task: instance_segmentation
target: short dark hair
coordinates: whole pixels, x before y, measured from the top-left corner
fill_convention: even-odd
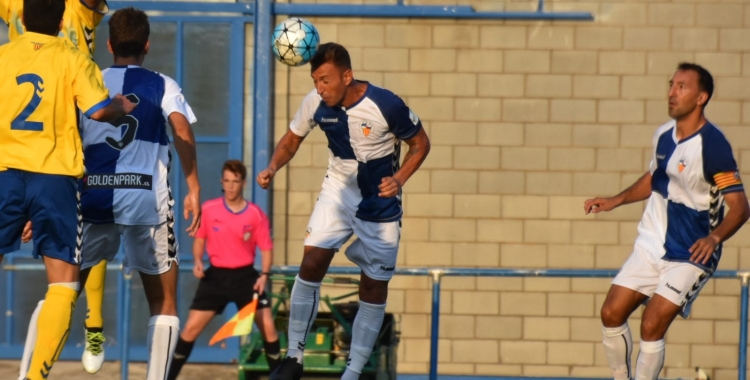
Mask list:
[[[59,34],[60,30],[60,26],[66,6],[65,0],[23,0],[23,20],[26,31],[55,36]]]
[[[109,20],[109,38],[113,53],[118,57],[134,57],[142,54],[149,39],[150,31],[150,27],[148,17],[144,11],[130,7],[116,10]]]
[[[699,78],[699,87],[709,95],[706,101],[703,106],[704,107],[707,105],[712,96],[714,89],[714,81],[712,75],[703,67],[697,64],[687,62],[683,62],[678,65],[678,71],[693,71],[697,73]]]
[[[247,170],[243,162],[239,160],[234,159],[232,160],[228,160],[223,164],[222,171],[222,176],[224,171],[228,171],[236,175],[240,176],[241,180],[246,180]]]
[[[351,69],[351,61],[349,53],[342,45],[332,42],[319,45],[318,49],[310,61],[311,68],[311,72],[315,72],[322,65],[329,62],[341,69]]]

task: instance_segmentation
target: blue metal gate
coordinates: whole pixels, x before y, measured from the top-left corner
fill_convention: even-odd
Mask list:
[[[177,81],[199,120],[193,127],[196,137],[199,175],[201,183],[201,201],[221,196],[220,173],[221,164],[228,158],[243,159],[244,119],[252,113],[252,103],[245,105],[245,92],[253,93],[253,66],[245,66],[246,36],[253,36],[252,16],[241,12],[243,8],[235,6],[231,15],[214,16],[204,13],[200,15],[174,15],[158,3],[135,5],[149,12],[151,24],[150,49],[143,67],[163,73]],[[0,293],[0,304],[6,307],[5,317],[0,319],[0,358],[20,358],[30,315],[39,300],[43,299],[46,288],[43,271],[22,269],[42,264],[30,258],[31,244],[25,244],[19,253],[7,255],[3,263],[6,270],[0,272],[0,282],[6,286]],[[126,284],[119,269],[120,261],[110,264],[105,290],[104,309],[107,360],[120,360],[122,343],[130,345],[129,356],[135,361],[145,361],[148,356],[146,345],[148,310],[139,277],[132,276],[132,300],[125,300],[123,296]],[[173,154],[170,182],[175,200],[176,229],[180,246],[180,260],[192,263],[192,239],[185,234],[186,222],[182,217],[183,200],[187,190],[178,155]],[[197,342],[194,355],[207,362],[229,363],[237,359],[239,352],[239,339],[228,340],[221,347],[207,348],[208,336],[202,336]],[[60,360],[81,360],[84,339],[82,324],[85,317],[85,292],[75,313],[70,337]],[[198,282],[191,273],[182,271],[178,291],[179,316],[183,322],[187,319],[189,305]],[[107,50],[108,30],[105,19],[97,30],[97,50],[94,58],[103,70],[112,63],[112,56]],[[223,318],[217,318],[209,326],[206,335],[224,323]],[[116,322],[130,311],[130,326],[122,326]],[[113,10],[132,3],[110,3]],[[230,316],[237,311],[231,305],[223,314]],[[201,6],[180,9],[201,12]]]

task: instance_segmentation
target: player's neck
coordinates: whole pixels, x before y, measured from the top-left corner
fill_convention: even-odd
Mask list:
[[[701,128],[705,125],[707,121],[704,116],[702,112],[694,112],[682,118],[676,120],[676,136],[678,140],[681,140],[688,137],[693,135]]]
[[[342,106],[348,108],[359,101],[362,97],[366,91],[368,84],[366,83],[360,82],[353,80],[351,84],[348,86],[347,91],[341,103]]]
[[[141,56],[129,57],[119,57],[115,56],[114,61],[114,65],[117,66],[131,66],[129,65],[138,66],[142,66],[143,60],[144,62],[145,55],[139,55]]]
[[[245,208],[247,204],[246,200],[242,197],[238,197],[235,199],[230,199],[226,197],[224,199],[225,204],[228,208],[234,212],[238,212]]]

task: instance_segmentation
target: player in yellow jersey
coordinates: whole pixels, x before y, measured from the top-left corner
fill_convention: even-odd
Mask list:
[[[86,52],[89,56],[93,56],[95,44],[95,30],[109,9],[105,0],[65,0],[66,8],[63,18],[63,23],[58,36],[68,38],[81,52]],[[23,0],[0,0],[0,18],[9,26],[9,39],[12,41],[17,37],[23,34],[25,30],[21,18],[23,11]]]
[[[69,333],[70,321],[77,297],[80,250],[78,243],[80,223],[76,178],[83,175],[83,155],[77,121],[77,107],[89,118],[102,121],[113,120],[133,110],[135,105],[120,95],[111,99],[103,83],[102,74],[87,54],[80,52],[66,39],[57,38],[62,26],[66,0],[24,0],[22,18],[26,32],[0,48],[0,92],[6,95],[0,106],[0,184],[0,242],[0,256],[20,249],[21,232],[29,219],[33,225],[34,257],[43,256],[49,287],[38,317],[38,335],[35,341],[32,360],[26,378],[31,380],[47,378],[52,365],[57,359]]]
[[[84,324],[86,344],[82,359],[83,365],[87,372],[96,373],[102,366],[104,359],[104,350],[102,346],[104,342],[102,308],[107,262],[103,261],[91,269],[88,281],[85,286],[88,308],[86,320]],[[108,11],[106,0],[66,0],[66,7],[63,17],[63,24],[58,36],[69,39],[79,50],[93,56],[95,45],[96,28]],[[23,0],[0,0],[0,18],[9,26],[9,36],[11,41],[23,34],[25,30],[21,18],[23,10]],[[21,376],[25,374],[31,352],[35,332],[32,326],[29,330],[21,368]],[[40,302],[33,314],[29,325],[34,326],[42,303]]]

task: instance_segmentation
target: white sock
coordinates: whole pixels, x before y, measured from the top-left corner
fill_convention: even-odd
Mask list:
[[[631,358],[633,347],[632,336],[627,322],[623,326],[613,328],[603,327],[602,331],[604,335],[603,343],[612,375],[615,380],[628,380],[632,377],[631,370]]]
[[[30,318],[28,330],[25,342],[24,349],[20,365],[19,376],[18,380],[23,380],[28,372],[37,336],[37,322],[40,311],[45,300],[38,301],[38,303]]]
[[[166,378],[176,346],[179,335],[179,319],[177,316],[157,315],[150,318],[149,323],[147,344],[149,355],[146,380],[162,380]]]
[[[657,341],[641,341],[640,344],[640,354],[639,352],[636,368],[636,380],[656,380],[663,366],[665,355],[665,341],[662,339]]]
[[[359,301],[359,308],[352,327],[352,338],[348,363],[341,380],[357,380],[369,359],[381,329],[384,317],[386,304],[378,305]]]
[[[320,296],[319,291],[321,284],[303,280],[297,275],[290,297],[290,317],[288,329],[288,337],[289,339],[287,357],[297,358],[298,363],[303,364],[303,354],[308,334],[311,327],[317,315]]]

